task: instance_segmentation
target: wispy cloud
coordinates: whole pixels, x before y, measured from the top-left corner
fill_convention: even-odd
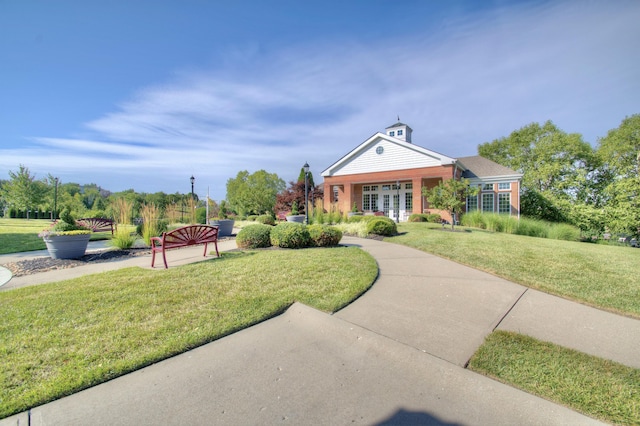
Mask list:
[[[444,22],[439,33],[421,33],[419,29],[410,37],[393,37],[370,44],[356,38],[337,44],[319,43],[298,45],[266,55],[256,50],[236,55],[238,62],[228,62],[219,68],[180,73],[174,81],[144,87],[110,113],[85,124],[85,137],[77,139],[57,136],[33,138],[33,145],[3,151],[0,163],[14,169],[20,163],[52,173],[73,171],[110,180],[100,184],[114,191],[133,187],[141,191],[185,191],[185,175],[197,175],[200,188],[211,185],[214,198],[223,198],[225,181],[241,170],[265,169],[287,179],[296,178],[301,165],[308,160],[316,175],[369,136],[394,122],[397,115],[414,128],[414,143],[454,157],[475,154],[478,144],[503,136],[530,122],[551,119],[567,132],[581,132],[590,143],[629,115],[638,112],[640,58],[632,53],[640,36],[640,2],[565,3],[501,7]],[[149,177],[144,180],[125,178],[129,175]]]

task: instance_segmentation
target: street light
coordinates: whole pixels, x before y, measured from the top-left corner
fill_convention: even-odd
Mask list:
[[[54,189],[54,211],[52,216],[52,221],[56,219],[57,219],[57,191],[58,183],[59,179],[57,177],[53,179],[55,184]]]
[[[308,175],[310,167],[306,161],[303,167],[305,179],[305,223],[307,224],[309,223],[308,212]]]
[[[191,194],[193,200],[194,198],[194,185],[195,177],[193,175],[190,177],[191,187]]]
[[[191,219],[190,219],[192,223],[195,223],[195,208],[194,189],[194,184],[195,178],[193,175],[190,177],[191,187]]]

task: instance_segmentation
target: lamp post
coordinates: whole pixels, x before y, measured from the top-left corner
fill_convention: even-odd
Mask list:
[[[303,167],[305,179],[305,223],[307,224],[309,223],[308,214],[308,174],[310,167],[306,161]]]
[[[54,179],[54,208],[52,220],[58,219],[57,218],[57,191],[58,183],[59,179],[57,177],[55,178]]]
[[[194,188],[194,184],[195,178],[193,175],[190,177],[191,187],[191,222],[195,224],[195,207]]]
[[[399,214],[400,200],[399,196],[400,192],[400,184],[399,179],[396,184],[397,193],[396,200],[397,200],[394,207],[396,211],[396,223],[399,223]]]

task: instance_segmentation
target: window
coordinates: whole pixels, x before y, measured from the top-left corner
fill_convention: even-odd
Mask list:
[[[394,131],[390,131],[389,133],[389,137],[390,136],[394,137],[395,136],[395,132]]]
[[[371,185],[371,191],[377,191],[378,189],[378,185]]]
[[[339,201],[338,192],[338,187],[334,187],[333,190],[334,199],[334,203],[337,203]]]
[[[411,212],[413,209],[413,200],[412,193],[406,193],[405,196],[405,209],[409,212]]]
[[[393,207],[395,212],[398,212],[399,210],[399,196],[398,194],[394,194],[393,197]]]
[[[397,132],[397,136],[402,136],[403,134],[403,130],[398,130]]]
[[[478,210],[478,199],[477,195],[472,195],[474,196],[468,196],[466,200],[466,211],[469,212]]]
[[[509,193],[502,193],[498,194],[498,213],[503,213],[510,214],[511,212],[511,202],[510,198],[511,194]]]
[[[370,186],[366,185],[364,186],[363,187],[363,192],[367,192],[370,191]]]
[[[371,195],[371,210],[376,211],[378,211],[379,208],[378,203],[378,194],[376,193],[372,194]]]
[[[391,187],[392,190],[399,190],[401,187],[401,185],[395,184],[394,183]]]
[[[371,210],[371,203],[370,205],[371,198],[371,194],[364,194],[363,197],[363,210],[366,211]]]
[[[389,212],[390,204],[390,197],[388,194],[384,194],[383,197],[383,211],[386,216],[388,216]]]
[[[412,183],[406,183],[405,185],[405,189],[407,189],[408,190],[413,188],[413,187]]]
[[[505,182],[507,183],[499,183],[498,186],[498,190],[511,190],[511,183],[509,182]]]
[[[391,188],[391,186],[389,185],[382,185],[382,189],[383,191],[388,190],[392,189]]]
[[[482,194],[482,211],[485,212],[493,212],[494,210],[494,194],[492,193],[486,193]]]
[[[484,184],[482,188],[483,191],[493,191],[494,189],[494,185],[492,184]]]

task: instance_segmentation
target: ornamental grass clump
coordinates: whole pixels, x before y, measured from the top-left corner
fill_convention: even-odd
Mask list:
[[[310,246],[310,236],[306,225],[292,222],[285,222],[277,225],[271,229],[270,240],[272,245],[281,248],[302,248]]]
[[[270,234],[273,227],[269,225],[261,224],[252,224],[241,229],[236,238],[236,243],[239,248],[245,249],[266,248],[271,246]]]
[[[147,246],[151,246],[151,237],[158,236],[159,232],[158,228],[157,223],[159,216],[159,210],[155,204],[151,203],[143,205],[141,212],[142,218],[143,220],[141,230],[141,234],[144,241]]]
[[[331,226],[325,225],[316,224],[308,226],[308,230],[312,244],[317,247],[327,247],[334,246],[338,245],[342,237],[342,231]]]

